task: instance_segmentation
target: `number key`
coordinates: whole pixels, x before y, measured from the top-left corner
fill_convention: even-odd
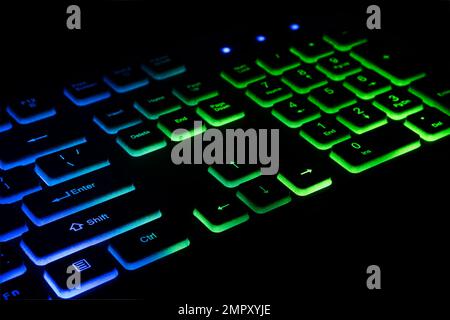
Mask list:
[[[263,108],[267,108],[271,107],[276,103],[288,99],[292,97],[292,93],[277,79],[268,79],[251,84],[246,91],[246,95]]]
[[[302,128],[299,135],[301,136],[317,148],[321,150],[325,150],[329,149],[334,145],[350,138],[350,135],[348,131],[343,125],[336,121],[332,119],[321,119],[305,124]]]
[[[341,110],[337,118],[337,120],[346,126],[354,132],[358,134],[362,134],[366,132],[374,129],[387,123],[387,119],[385,114],[374,107],[370,104],[362,103]]]

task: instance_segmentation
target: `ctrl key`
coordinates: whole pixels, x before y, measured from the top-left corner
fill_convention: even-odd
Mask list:
[[[112,280],[118,276],[118,272],[114,265],[111,257],[104,251],[97,248],[93,248],[57,261],[48,265],[45,269],[44,274],[44,278],[48,284],[53,290],[58,297],[65,299],[72,298],[92,289],[104,284]]]

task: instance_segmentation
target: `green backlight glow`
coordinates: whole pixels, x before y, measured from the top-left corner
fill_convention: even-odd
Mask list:
[[[380,94],[384,93],[390,90],[391,90],[391,86],[389,85],[385,87],[382,87],[369,93],[364,92],[355,87],[349,83],[344,81],[343,86],[354,93],[361,99],[365,100],[369,100]]]
[[[267,206],[262,207],[258,206],[242,194],[239,190],[236,194],[237,197],[250,208],[255,212],[259,214],[263,214],[273,210],[284,205],[288,203],[292,200],[290,196],[289,195],[283,198],[278,200]]]
[[[325,52],[323,54],[313,57],[309,57],[305,55],[298,50],[294,47],[292,47],[291,46],[290,51],[297,56],[303,61],[310,64],[315,63],[320,59],[322,58],[330,55],[333,54],[333,51]]]
[[[332,185],[332,179],[328,178],[318,183],[307,188],[299,188],[288,179],[280,173],[277,176],[278,180],[281,182],[288,188],[297,195],[300,196],[307,196],[320,190],[328,187]]]
[[[450,134],[450,127],[445,130],[435,133],[432,134],[425,131],[408,120],[406,120],[404,124],[405,126],[416,133],[424,140],[428,142],[433,142],[440,139],[445,137]]]
[[[173,141],[178,141],[176,142],[182,141],[189,138],[202,133],[206,130],[206,125],[202,124],[201,128],[195,128],[191,130],[186,130],[185,134],[182,134],[177,136],[173,136],[171,131],[165,126],[159,122],[158,121],[157,126],[167,137],[168,137]]]
[[[252,78],[250,78],[246,81],[240,82],[238,82],[231,78],[224,72],[222,71],[220,74],[221,77],[235,87],[239,89],[243,89],[247,87],[250,84],[264,79],[266,76],[263,74],[260,75]]]
[[[358,101],[355,99],[350,100],[342,104],[331,108],[327,106],[312,96],[308,96],[308,100],[316,105],[323,111],[329,114],[333,114],[344,108],[354,104]]]
[[[325,79],[314,84],[306,88],[301,88],[295,85],[296,84],[292,82],[287,79],[288,78],[283,77],[282,76],[281,81],[294,91],[299,94],[306,94],[315,89],[325,85],[329,82]]]
[[[144,115],[147,119],[151,120],[155,120],[159,118],[161,116],[178,110],[181,109],[181,105],[175,105],[171,107],[166,109],[163,111],[159,113],[154,113],[150,112],[141,106],[138,102],[134,102],[134,108]]]
[[[237,217],[222,224],[218,225],[213,224],[204,216],[196,209],[194,209],[193,214],[196,218],[200,221],[211,231],[215,233],[220,233],[236,226],[245,222],[249,220],[249,216],[248,214],[244,214],[241,216]]]
[[[211,166],[208,168],[208,172],[226,187],[229,188],[233,188],[238,186],[243,183],[247,182],[260,176],[260,169],[256,168],[255,171],[252,172],[236,180],[229,180],[225,179],[222,175]]]
[[[119,137],[118,138],[117,136],[116,141],[128,154],[134,157],[139,157],[157,150],[165,147],[167,144],[166,140],[163,140],[159,142],[149,146],[142,148],[138,150],[132,149]]]
[[[300,62],[294,62],[288,65],[287,65],[280,69],[274,69],[269,66],[259,59],[257,59],[256,62],[257,65],[270,74],[274,76],[279,76],[283,74],[284,72],[295,68],[299,66],[300,66]]]
[[[271,113],[272,113],[272,115],[283,123],[290,128],[298,128],[302,125],[306,123],[317,119],[320,118],[320,113],[314,114],[310,116],[297,121],[292,121],[283,116],[282,114],[275,109],[273,109]]]
[[[213,118],[205,112],[200,108],[196,109],[197,114],[201,117],[209,124],[216,127],[222,126],[240,119],[244,117],[245,117],[245,112],[243,111],[225,118],[223,118],[219,120]]]
[[[342,45],[338,43],[325,34],[323,37],[323,40],[327,42],[333,46],[336,49],[343,52],[349,51],[354,47],[363,44],[367,42],[367,39],[361,39],[350,44],[346,45]]]
[[[416,90],[411,87],[407,90],[411,93],[423,100],[424,103],[428,105],[432,106],[438,109],[449,116],[450,116],[450,108],[447,107],[443,105],[434,99],[431,98],[421,92]]]
[[[350,134],[346,134],[346,135],[336,140],[330,141],[331,142],[325,144],[318,141],[313,138],[301,129],[300,134],[301,138],[302,137],[318,149],[321,150],[327,150],[331,148],[332,146],[336,144],[344,141],[350,138]]]
[[[251,91],[247,90],[246,93],[246,95],[250,98],[256,103],[260,106],[264,108],[269,108],[273,106],[275,104],[279,102],[283,101],[292,97],[292,93],[291,92],[287,92],[286,94],[280,96],[269,101],[265,101],[254,95]]]
[[[372,104],[379,109],[387,114],[391,119],[396,120],[402,120],[404,119],[408,116],[415,113],[419,112],[419,111],[423,110],[423,105],[421,104],[413,108],[409,108],[405,110],[402,112],[394,112],[388,108],[387,108],[378,102],[373,100]]]
[[[336,119],[344,125],[350,129],[357,134],[362,134],[372,130],[388,123],[387,119],[382,119],[372,123],[369,125],[362,127],[357,126],[347,120],[340,115],[338,115]]]
[[[322,65],[316,65],[316,69],[323,73],[328,77],[334,81],[341,81],[345,79],[345,78],[349,76],[357,73],[361,71],[363,69],[360,67],[356,68],[348,71],[345,73],[337,75],[330,72],[326,69],[321,66]]]
[[[200,102],[205,100],[210,99],[219,95],[218,91],[216,90],[206,93],[194,99],[191,99],[186,97],[176,89],[172,89],[172,93],[184,103],[189,106],[195,106]]]

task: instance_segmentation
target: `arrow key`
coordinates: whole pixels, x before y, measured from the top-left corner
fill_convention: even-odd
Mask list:
[[[277,176],[278,180],[282,183],[298,196],[307,196],[311,194],[327,187],[332,184],[332,180],[329,174],[324,170],[315,166],[307,165],[294,165],[284,168],[282,168]]]

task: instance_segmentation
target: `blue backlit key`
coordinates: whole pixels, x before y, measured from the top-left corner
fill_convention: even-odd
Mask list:
[[[155,80],[164,80],[178,75],[186,72],[186,67],[170,55],[160,55],[149,59],[147,63],[141,65],[141,68],[147,73]]]
[[[122,67],[114,70],[107,75],[103,77],[103,80],[114,90],[119,93],[123,93],[137,89],[147,85],[149,82],[148,78],[145,75],[141,70],[131,67]]]
[[[54,186],[30,195],[23,199],[22,209],[32,222],[39,226],[43,225],[70,215],[74,213],[120,196],[135,190],[135,187],[129,179],[113,173],[108,168],[103,170]]]
[[[13,205],[0,205],[0,242],[8,241],[17,238],[25,232],[29,230],[25,222],[24,216],[19,207]]]
[[[43,279],[38,278],[34,278],[30,275],[23,275],[25,276],[18,277],[2,284],[0,287],[0,302],[7,301],[35,300],[49,300],[49,295],[47,290]]]
[[[27,269],[22,259],[19,255],[11,245],[7,243],[0,243],[0,284],[20,276],[25,273]]]
[[[12,125],[9,119],[8,119],[6,114],[3,109],[0,109],[0,133],[8,130],[12,128]]]
[[[6,109],[10,116],[14,118],[17,122],[24,125],[51,117],[56,114],[55,106],[50,102],[40,97],[30,96],[22,99],[18,99],[10,102]]]
[[[104,131],[109,134],[115,134],[119,131],[133,126],[138,124],[142,122],[136,110],[129,108],[124,108],[119,106],[117,107],[112,107],[101,110],[97,112],[94,116],[93,121]]]
[[[10,170],[4,171],[0,169],[0,204],[10,204],[21,200],[25,196],[34,192],[41,190],[41,187],[39,183],[39,179],[35,175],[31,167],[24,167],[20,166]]]
[[[46,266],[44,273],[44,278],[59,298],[68,299],[77,296],[83,293],[106,283],[112,280],[118,276],[118,271],[114,266],[112,258],[108,255],[106,251],[96,248],[92,248],[70,256],[50,264]],[[78,275],[80,276],[80,283],[72,282],[68,281],[68,277]]]
[[[89,80],[87,81],[83,81],[71,83],[64,87],[64,92],[65,96],[72,101],[75,105],[80,106],[85,106],[110,98],[111,94],[108,89],[104,83],[97,80]]]
[[[47,185],[52,186],[78,177],[103,168],[110,164],[108,159],[98,151],[98,148],[92,144],[86,143],[81,145],[63,150],[37,159],[35,165],[35,171]]]

